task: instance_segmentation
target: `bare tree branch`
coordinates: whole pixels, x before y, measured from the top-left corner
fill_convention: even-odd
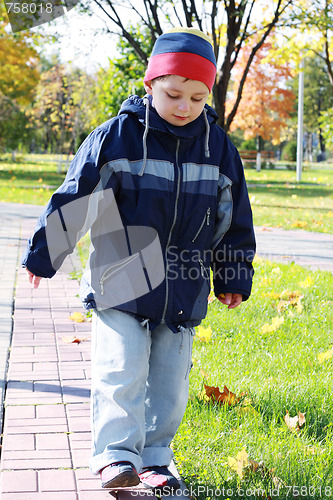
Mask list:
[[[330,82],[333,87],[333,71],[332,62],[330,59],[329,45],[328,34],[328,30],[326,30],[325,43],[325,58],[324,58],[327,68],[329,79]]]
[[[146,53],[142,50],[140,45],[129,32],[124,26],[112,2],[109,0],[107,2],[110,8],[113,13],[113,15],[105,9],[99,0],[93,0],[111,20],[119,27],[121,31],[121,35],[131,44],[138,55],[140,59],[146,63],[148,62],[148,57]]]
[[[195,2],[195,0],[191,0],[191,11],[194,16],[196,21],[198,25],[200,30],[202,31],[203,29],[202,24],[202,20],[198,14]]]
[[[142,61],[147,63],[148,57],[138,42],[134,29],[126,27],[119,6],[130,8],[143,25],[148,28],[153,41],[163,32],[161,24],[166,21],[172,24],[171,17],[182,25],[189,27],[196,25],[203,31],[206,22],[211,32],[215,56],[217,60],[222,46],[221,40],[225,24],[227,25],[226,42],[222,63],[219,69],[217,81],[213,89],[213,98],[214,106],[219,116],[219,122],[227,131],[237,111],[242,95],[243,88],[251,65],[256,54],[274,28],[279,22],[284,12],[296,0],[274,0],[275,7],[271,22],[257,29],[260,39],[253,47],[242,76],[238,90],[235,103],[228,117],[225,116],[225,105],[231,74],[245,41],[254,36],[256,32],[250,33],[249,28],[254,15],[254,7],[256,0],[210,0],[202,3],[204,11],[199,13],[199,3],[195,0],[142,0],[144,8],[140,9],[135,0],[94,0],[94,2],[108,19],[119,29],[119,35],[125,38],[134,49]],[[220,11],[227,17],[223,27],[219,18]],[[326,47],[325,61],[329,61],[332,71],[332,63],[329,59],[328,47]],[[172,9],[165,13],[165,8],[172,4]],[[206,6],[212,10],[208,14],[205,10]]]
[[[272,21],[268,25],[266,30],[263,35],[261,39],[253,48],[251,52],[244,70],[238,89],[236,100],[232,109],[227,118],[226,123],[226,130],[229,130],[231,124],[235,116],[240,102],[242,97],[242,93],[247,76],[251,65],[255,56],[259,49],[260,49],[275,26],[280,16],[287,6],[292,0],[291,0],[280,10],[282,0],[279,0]]]
[[[187,3],[186,0],[182,0],[183,9],[185,16],[186,21],[186,25],[187,27],[191,27],[192,25],[192,18],[191,11],[189,11],[187,7]]]
[[[247,17],[243,31],[241,38],[238,44],[236,45],[235,50],[235,54],[232,61],[231,66],[233,68],[237,60],[240,51],[243,45],[243,44],[247,37],[247,32],[252,12],[255,2],[255,0],[252,0],[250,8]]]
[[[159,35],[161,35],[163,31],[160,24],[158,13],[158,8],[159,8],[158,4],[158,0],[154,0],[154,4],[151,0],[144,0],[145,6],[146,4],[148,5],[155,25],[154,34],[156,33]],[[149,17],[151,16],[148,13]]]

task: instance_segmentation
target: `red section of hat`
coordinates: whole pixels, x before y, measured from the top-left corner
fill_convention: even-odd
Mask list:
[[[216,67],[212,62],[205,58],[196,54],[181,52],[175,52],[173,53],[165,53],[156,55],[150,58],[146,73],[144,79],[145,82],[150,81],[157,77],[171,74],[180,76],[205,83],[211,92],[216,76]]]

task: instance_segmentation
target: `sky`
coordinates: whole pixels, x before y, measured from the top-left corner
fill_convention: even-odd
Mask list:
[[[100,33],[105,24],[97,12],[92,18],[86,14],[79,14],[77,8],[73,8],[64,15],[47,24],[32,29],[31,31],[43,32],[48,35],[55,35],[59,38],[57,42],[48,44],[43,47],[43,53],[47,56],[58,53],[63,63],[71,63],[90,73],[95,72],[100,67],[106,67],[110,58],[114,58],[117,54],[116,46],[118,37],[114,35]]]

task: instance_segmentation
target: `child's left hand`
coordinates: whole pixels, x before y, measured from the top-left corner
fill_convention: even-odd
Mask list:
[[[228,309],[233,309],[240,305],[242,301],[242,296],[241,294],[233,293],[228,293],[224,294],[221,294],[217,297],[220,302],[228,306]]]

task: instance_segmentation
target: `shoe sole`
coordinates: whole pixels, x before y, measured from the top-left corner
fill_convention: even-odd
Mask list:
[[[153,486],[148,484],[143,481],[142,484],[156,495],[159,497],[167,496],[171,496],[174,495],[175,491],[179,490],[180,489],[180,485],[181,484],[168,486],[169,485],[161,486]]]
[[[102,483],[102,488],[107,488],[111,489],[120,488],[124,488],[136,486],[140,483],[140,479],[137,474],[133,471],[124,471],[111,480],[104,483]]]

